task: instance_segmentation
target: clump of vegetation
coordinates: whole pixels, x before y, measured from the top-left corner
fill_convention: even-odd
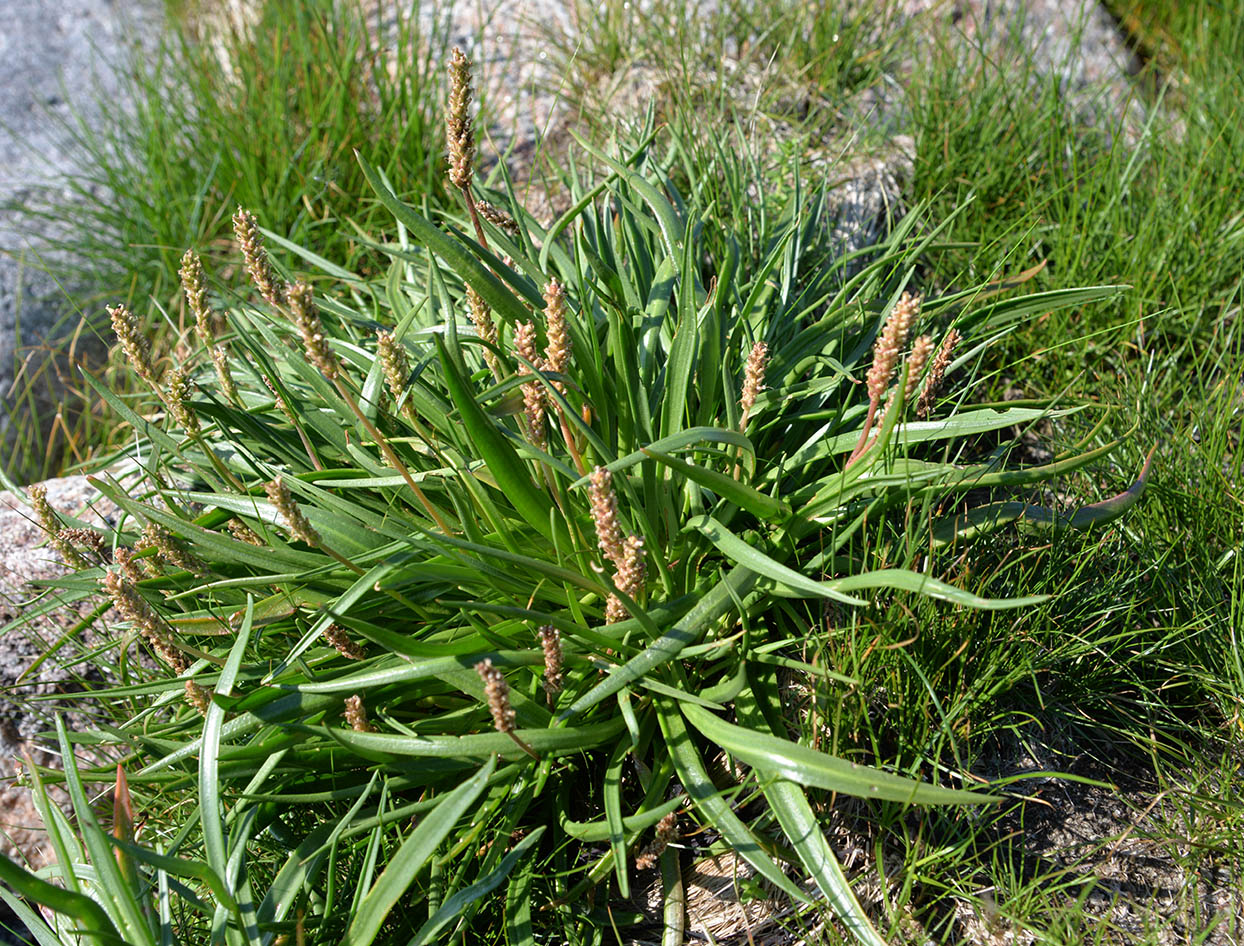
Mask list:
[[[159,360],[177,358],[173,345],[189,322],[178,281],[181,256],[188,247],[224,273],[233,265],[229,218],[237,205],[248,207],[272,229],[315,252],[365,272],[379,263],[367,246],[352,240],[347,218],[370,230],[382,217],[379,203],[359,199],[367,190],[354,152],[384,172],[397,192],[412,201],[439,204],[445,198],[438,105],[442,92],[443,29],[434,11],[388,9],[381,20],[350,0],[313,0],[307,3],[263,2],[244,23],[189,8],[169,11],[169,25],[150,46],[136,47],[122,73],[121,108],[77,103],[84,113],[65,128],[70,145],[81,155],[81,172],[14,209],[29,221],[48,219],[56,236],[43,249],[82,314],[100,310],[100,299],[125,301],[145,324]],[[61,455],[78,464],[118,446],[129,432],[76,376],[70,376],[63,418],[52,431],[21,390],[13,394],[18,457],[5,465],[18,477],[54,476]],[[112,390],[126,390],[127,366],[113,362],[107,376]],[[102,327],[86,326],[87,338]]]
[[[685,194],[669,181],[688,153],[650,130],[618,155],[588,148],[603,173],[568,180],[573,206],[545,229],[508,194],[484,193],[474,181],[468,66],[456,59],[448,128],[452,174],[466,211],[433,220],[398,197],[387,174],[363,157],[358,164],[394,227],[368,229],[363,245],[391,261],[383,272],[358,273],[282,238],[278,249],[315,274],[287,281],[250,213],[234,215],[235,234],[257,299],[212,292],[196,255],[181,259],[182,287],[198,333],[194,358],[167,377],[155,370],[141,324],[124,305],[111,312],[127,361],[159,398],[153,409],[90,382],[140,439],[133,480],[97,479],[125,519],[102,546],[48,525],[89,566],[58,584],[67,599],[105,598],[122,615],[112,645],[87,655],[111,683],[75,700],[100,720],[89,734],[55,724],[65,771],[29,769],[57,857],[50,884],[0,860],[3,881],[55,913],[48,920],[0,890],[40,938],[94,942],[436,942],[452,932],[469,940],[597,942],[602,929],[643,920],[628,903],[647,871],[658,871],[668,929],[681,929],[681,859],[726,849],[800,911],[825,906],[860,941],[885,942],[854,896],[817,819],[835,793],[898,812],[914,805],[983,806],[997,800],[915,757],[861,738],[825,753],[789,693],[792,678],[827,692],[863,683],[806,656],[809,641],[830,641],[855,611],[924,600],[941,609],[1011,609],[1040,602],[1004,577],[954,585],[937,578],[974,539],[1013,521],[1056,530],[1110,521],[1134,502],[1143,483],[1115,499],[1062,516],[1030,503],[967,504],[983,490],[1028,488],[1092,463],[1111,446],[1067,454],[1044,466],[1006,470],[1003,451],[953,458],[966,442],[1060,414],[1052,405],[972,406],[962,380],[986,347],[1030,314],[1111,296],[1105,287],[1007,298],[986,286],[922,299],[911,282],[916,262],[939,250],[936,230],[918,235],[915,215],[860,260],[835,259],[825,242],[826,191],[770,187],[750,232],[735,231],[713,201],[720,165],[702,167]],[[75,831],[41,788],[62,779],[75,808]],[[93,809],[87,785],[113,785],[112,824]]]

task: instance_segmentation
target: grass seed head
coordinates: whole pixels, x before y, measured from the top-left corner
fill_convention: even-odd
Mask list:
[[[621,559],[614,577],[614,583],[617,589],[633,599],[638,599],[646,584],[646,569],[643,538],[631,534],[625,540]],[[612,624],[626,619],[630,616],[621,599],[612,594],[606,604],[606,622]]]
[[[546,358],[548,369],[559,374],[565,374],[569,366],[572,348],[567,328],[564,289],[555,279],[546,284],[544,292],[547,338]],[[558,381],[558,391],[564,391],[564,386]]]
[[[245,523],[241,519],[233,518],[226,523],[227,530],[232,534],[234,538],[255,546],[263,547],[265,544],[259,536]]]
[[[122,574],[125,579],[135,585],[145,577],[134,559],[133,550],[122,546],[117,548],[113,554],[114,563],[121,569]]]
[[[754,406],[759,394],[764,388],[765,375],[768,359],[768,347],[763,341],[757,341],[752,347],[746,362],[740,405],[743,414],[749,414]]]
[[[409,361],[404,347],[397,341],[392,333],[382,331],[377,334],[377,350],[387,387],[395,403],[400,400],[410,376]]]
[[[158,391],[158,382],[151,356],[150,341],[143,332],[136,317],[126,305],[122,304],[107,308],[114,332],[129,364],[141,378]]]
[[[365,658],[365,650],[358,644],[351,639],[344,628],[337,624],[332,624],[322,632],[325,640],[344,657],[350,660],[361,660]]]
[[[189,667],[185,657],[173,644],[173,636],[170,628],[130,581],[115,572],[108,571],[102,581],[103,589],[109,596],[118,610],[177,674],[183,673]]]
[[[47,491],[45,486],[38,484],[28,487],[27,494],[41,528],[47,535],[49,544],[69,567],[75,569],[91,568],[91,563],[81,555],[71,543],[62,538],[63,527],[59,517],[47,499]]]
[[[474,666],[484,684],[485,696],[497,731],[505,733],[514,732],[516,724],[516,714],[510,702],[508,683],[501,672],[493,666],[491,660],[486,658]]]
[[[110,549],[102,535],[92,529],[80,528],[63,529],[58,532],[58,539],[76,548],[80,546],[87,550],[86,560],[88,564],[101,562],[106,563],[110,562],[112,557]]]
[[[247,271],[253,283],[264,299],[274,306],[283,306],[286,302],[286,294],[283,284],[276,275],[269,260],[263,240],[254,216],[240,206],[233,217],[234,233],[243,255]]]
[[[200,257],[192,250],[188,250],[183,256],[179,273],[181,284],[188,308],[195,320],[196,331],[203,345],[210,348],[215,344],[220,330],[221,319],[219,315],[213,311],[207,300],[207,291],[205,275]]]
[[[452,184],[462,190],[470,186],[475,150],[475,142],[470,109],[472,97],[472,78],[471,63],[459,47],[454,47],[448,66],[450,85],[446,117],[446,128],[449,159],[449,177]]]
[[[308,361],[330,380],[337,378],[339,371],[339,360],[329,345],[321,319],[315,307],[313,291],[309,285],[299,282],[287,286],[286,293],[293,321],[301,336]]]
[[[361,732],[376,732],[375,728],[370,724],[362,697],[356,694],[344,699],[344,715],[347,722],[354,731]]]
[[[191,407],[189,403],[191,384],[188,373],[183,365],[178,365],[170,374],[166,394],[166,402],[168,409],[174,420],[187,435],[194,436],[200,432],[200,427],[196,412]]]
[[[211,703],[211,694],[206,688],[191,680],[187,680],[185,684],[185,701],[197,710],[201,715],[206,716]]]
[[[657,860],[670,844],[677,840],[679,836],[677,812],[672,812],[663,817],[657,826],[654,841],[649,845],[636,857],[635,865],[638,870],[646,870],[655,866]]]
[[[616,495],[614,491],[610,470],[602,466],[597,466],[591,474],[590,497],[591,509],[599,546],[603,554],[616,567],[620,567],[623,559],[623,534],[618,520]]]
[[[961,338],[960,333],[952,327],[947,333],[933,360],[928,374],[921,389],[917,406],[917,416],[921,419],[927,418],[931,412],[933,402],[936,398],[944,381],[945,373],[953,355],[954,350]]]
[[[143,531],[142,548],[153,548],[160,559],[169,566],[177,568],[202,576],[208,573],[207,565],[196,556],[186,551],[178,540],[166,529],[154,522],[148,522]]]
[[[307,519],[293,498],[289,489],[280,476],[264,485],[269,499],[293,536],[309,545],[316,546],[321,544],[320,536]]]
[[[545,668],[543,685],[547,693],[551,695],[560,692],[564,687],[563,664],[563,653],[559,631],[553,625],[544,625],[538,631],[544,656]]]
[[[476,208],[480,216],[511,237],[517,237],[519,233],[519,227],[516,221],[505,211],[485,201],[476,201]]]
[[[495,348],[499,342],[498,333],[489,308],[483,299],[469,285],[466,290],[466,296],[470,318],[479,338]],[[500,368],[496,354],[491,348],[485,348],[483,354],[486,364],[495,377],[500,377]]]
[[[224,346],[218,345],[210,348],[211,356],[222,391],[226,399],[234,403],[239,403],[239,395],[231,371],[228,360],[228,352]]]
[[[871,403],[879,404],[883,393],[892,381],[900,354],[906,346],[907,338],[920,309],[921,298],[905,292],[896,304],[874,345],[873,363],[867,375],[868,392]]]

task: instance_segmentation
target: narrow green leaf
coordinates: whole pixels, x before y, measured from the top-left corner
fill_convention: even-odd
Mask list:
[[[853,796],[913,804],[979,804],[998,801],[998,796],[939,787],[853,763],[757,730],[734,725],[697,706],[687,705],[680,708],[683,714],[703,735],[738,759],[770,776]]]
[[[785,504],[723,473],[704,466],[698,466],[649,447],[642,450],[643,454],[678,472],[721,497],[761,519],[768,521],[777,521],[788,517],[791,511]]]
[[[492,756],[476,774],[445,795],[433,810],[423,817],[415,829],[407,836],[363,899],[347,932],[346,941],[357,946],[367,946],[374,941],[390,911],[411,885],[419,871],[443,841],[455,828],[460,818],[476,801],[496,767],[496,756]]]
[[[497,868],[485,877],[449,897],[409,942],[408,946],[420,946],[434,941],[443,928],[463,914],[467,907],[496,888],[507,877],[514,866],[541,838],[545,830],[543,825],[533,831],[506,854]]]

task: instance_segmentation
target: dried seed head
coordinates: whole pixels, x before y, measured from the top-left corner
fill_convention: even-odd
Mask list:
[[[46,487],[38,484],[28,487],[27,494],[41,529],[48,535],[48,543],[60,556],[67,566],[73,569],[82,569],[91,567],[91,563],[76,550],[71,543],[62,538],[63,527],[59,517],[48,501]]]
[[[286,292],[292,317],[301,336],[308,361],[330,380],[336,379],[339,372],[339,360],[330,347],[319,315],[315,308],[312,289],[309,285],[300,282],[288,285]]]
[[[388,390],[395,403],[400,402],[410,376],[409,360],[405,349],[396,339],[392,332],[377,332],[377,351]]]
[[[926,419],[931,412],[933,403],[939,392],[954,351],[961,337],[959,332],[952,328],[947,333],[932,362],[930,369],[920,393],[917,406],[917,416],[921,419]]]
[[[543,686],[547,693],[551,696],[561,691],[564,685],[563,666],[563,655],[560,634],[553,625],[544,625],[538,631],[544,655],[545,668]]]
[[[325,640],[343,656],[351,660],[362,660],[365,656],[365,650],[351,639],[344,628],[336,624],[332,624],[322,632]]]
[[[476,201],[476,209],[484,219],[512,237],[516,237],[519,232],[519,227],[516,221],[505,211],[485,201]]]
[[[113,328],[127,360],[137,374],[150,385],[158,390],[158,382],[151,357],[149,340],[143,333],[137,319],[128,307],[123,304],[107,308]]]
[[[768,359],[768,347],[763,341],[757,341],[752,347],[746,362],[740,405],[744,416],[749,415],[755,404],[759,394],[764,388],[764,382]]]
[[[879,404],[882,395],[893,379],[899,355],[906,346],[906,341],[921,305],[921,298],[905,292],[895,306],[874,345],[873,362],[867,376],[868,393],[871,403]]]
[[[263,547],[265,544],[258,535],[245,523],[241,519],[233,518],[226,523],[227,530],[232,534],[234,538],[252,545]]]
[[[631,535],[625,540],[622,557],[614,576],[614,585],[622,592],[632,599],[637,599],[646,585],[646,569],[644,553],[644,543],[642,537]],[[610,624],[625,620],[631,616],[621,598],[615,595],[610,595],[606,604],[606,623]]]
[[[546,413],[546,399],[545,392],[541,384],[537,382],[530,382],[522,385],[525,414],[529,439],[534,446],[543,451],[548,451],[548,439]]]
[[[547,367],[550,371],[564,375],[569,366],[572,350],[566,322],[566,312],[564,290],[557,280],[552,280],[545,286],[544,295],[548,344],[546,350]],[[564,386],[557,382],[558,390],[564,392]]]
[[[247,270],[253,283],[265,300],[274,306],[283,306],[286,301],[285,289],[273,270],[254,216],[240,206],[233,217],[234,234],[243,254]]]
[[[499,343],[498,333],[489,308],[482,298],[469,285],[466,290],[466,296],[470,317],[479,338],[495,348]],[[501,373],[498,357],[493,349],[485,347],[483,356],[488,367],[495,377],[500,379]]]
[[[470,108],[472,96],[472,79],[471,64],[460,48],[454,47],[448,67],[450,84],[446,120],[446,128],[449,157],[449,177],[452,184],[461,189],[468,188],[471,180],[475,145]]]
[[[536,332],[534,323],[528,322],[517,325],[514,340],[515,350],[537,370],[545,370],[547,366],[538,353],[536,343]],[[519,363],[518,374],[530,374],[531,370],[527,364]]]
[[[616,495],[613,488],[611,474],[607,468],[598,465],[591,474],[590,496],[591,508],[599,545],[606,558],[616,567],[620,567],[623,559],[623,535],[618,520]]]
[[[346,698],[344,702],[344,716],[352,729],[358,732],[376,732],[375,728],[370,724],[364,704],[360,696],[356,694]]]
[[[209,348],[214,346],[221,328],[222,318],[213,311],[208,302],[205,275],[200,257],[192,250],[188,250],[183,256],[179,272],[181,283],[188,307],[195,320],[196,331],[203,345]]]
[[[485,696],[497,730],[506,734],[515,730],[516,715],[509,698],[509,687],[502,673],[493,666],[489,658],[476,663],[475,668],[484,684]]]
[[[915,341],[911,352],[908,358],[908,375],[905,390],[905,401],[910,403],[915,390],[919,383],[933,346],[931,338],[927,335],[921,335]]]
[[[239,395],[234,381],[232,377],[228,359],[228,354],[225,346],[215,346],[210,350],[211,356],[222,391],[226,399],[234,403],[240,403]]]
[[[143,579],[144,575],[134,560],[132,549],[124,547],[117,547],[114,553],[114,561],[121,569],[124,579],[135,585]]]
[[[211,694],[206,688],[191,680],[187,680],[185,684],[185,701],[197,710],[201,715],[206,716],[211,703]]]
[[[278,477],[264,486],[269,499],[293,536],[309,545],[316,546],[321,544],[320,536],[301,511],[281,477]]]
[[[677,812],[672,812],[662,818],[657,826],[653,843],[647,846],[641,854],[636,857],[635,865],[637,869],[646,870],[654,866],[657,860],[669,845],[678,839],[679,835]]]
[[[187,435],[193,436],[199,433],[200,427],[196,412],[190,406],[189,401],[191,386],[188,374],[184,366],[180,365],[170,372],[166,396],[166,405],[175,422],[180,426]]]
[[[111,550],[101,535],[92,529],[81,528],[61,529],[58,534],[59,540],[74,547],[81,546],[87,550],[85,558],[88,564],[102,562],[106,563],[112,560]]]
[[[197,575],[206,575],[208,571],[206,564],[196,556],[186,551],[173,535],[166,529],[154,522],[148,522],[144,529],[140,549],[154,548],[158,558],[171,567],[179,568]]]
[[[119,611],[176,673],[181,674],[189,667],[186,659],[174,645],[171,629],[142,596],[132,583],[117,573],[108,571],[102,581],[103,588]]]

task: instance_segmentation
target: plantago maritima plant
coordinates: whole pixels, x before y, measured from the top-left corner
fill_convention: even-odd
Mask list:
[[[631,153],[590,152],[608,176],[572,183],[573,218],[544,231],[509,196],[522,239],[496,238],[509,263],[458,236],[476,210],[435,224],[401,201],[367,163],[364,173],[409,240],[372,242],[393,255],[392,270],[334,292],[331,281],[276,283],[253,245],[245,258],[265,300],[223,310],[238,398],[212,396],[208,358],[181,400],[200,428],[182,439],[134,415],[147,465],[128,487],[101,477],[98,487],[122,509],[116,572],[84,571],[71,590],[85,599],[100,581],[124,620],[160,657],[88,696],[115,719],[88,738],[122,758],[136,810],[147,811],[149,832],[121,845],[140,873],[137,889],[108,874],[84,793],[75,808],[97,875],[68,883],[96,908],[7,870],[20,894],[76,918],[99,939],[156,945],[165,929],[182,942],[264,942],[300,931],[314,942],[441,942],[446,935],[573,942],[616,921],[639,868],[661,861],[666,906],[675,911],[681,834],[732,851],[758,880],[794,905],[823,902],[854,937],[876,946],[885,942],[853,895],[815,814],[836,795],[862,796],[864,806],[983,805],[996,800],[864,746],[841,759],[795,736],[781,673],[840,682],[803,658],[808,638],[836,632],[826,617],[926,595],[944,608],[1015,609],[1036,600],[943,582],[938,548],[999,527],[974,510],[925,522],[920,510],[969,491],[1040,480],[1093,458],[1088,454],[1022,472],[946,461],[938,446],[1052,416],[1049,405],[962,409],[937,422],[907,423],[898,409],[877,420],[910,335],[947,320],[983,336],[998,305],[905,295],[905,276],[923,245],[902,229],[851,279],[816,255],[829,203],[815,193],[773,207],[754,258],[737,252],[741,236],[710,215],[710,190],[676,194],[648,139]],[[202,565],[142,576],[121,548],[139,540],[133,522],[151,523]],[[455,182],[471,200],[463,85],[450,109]],[[1139,491],[1077,518],[1018,514],[1033,526],[1100,522],[1121,514]],[[79,763],[64,732],[65,779],[112,780],[112,770]],[[906,385],[915,383],[930,346],[920,341],[908,362]],[[933,549],[927,569],[894,548]],[[772,272],[793,274],[780,291]]]

